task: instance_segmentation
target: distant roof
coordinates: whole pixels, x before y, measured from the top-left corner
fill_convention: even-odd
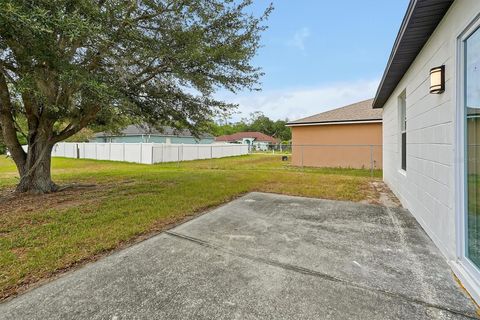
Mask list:
[[[400,81],[424,46],[454,1],[455,0],[411,0],[396,39],[388,62],[380,84],[377,91],[375,99],[373,103],[373,108],[382,108]]]
[[[114,134],[106,132],[100,132],[95,134],[95,137],[127,136],[148,135],[166,136],[187,137],[193,137],[193,134],[189,130],[185,129],[179,130],[166,126],[162,128],[164,130],[160,131],[147,125],[129,125],[121,131],[120,134]],[[212,135],[208,134],[202,134],[201,137],[213,137]]]
[[[324,124],[346,122],[382,121],[382,109],[373,109],[372,106],[373,99],[370,99],[328,111],[311,116],[301,119],[289,122],[288,126],[316,124]]]
[[[230,135],[226,135],[220,136],[215,138],[215,141],[220,142],[234,142],[239,141],[246,138],[252,138],[256,141],[263,142],[276,143],[279,141],[275,138],[260,132],[239,132]]]

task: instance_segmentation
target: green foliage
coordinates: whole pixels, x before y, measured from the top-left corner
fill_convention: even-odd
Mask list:
[[[135,1],[57,0],[0,0],[0,75],[4,76],[9,89],[9,99],[16,107],[9,110],[16,121],[18,115],[25,115],[28,120],[28,128],[33,137],[39,126],[46,126],[42,130],[52,130],[53,140],[64,140],[87,126],[107,128],[124,125],[125,119],[188,129],[195,133],[213,118],[226,113],[235,106],[212,98],[212,94],[220,87],[233,91],[244,89],[256,90],[262,72],[250,63],[260,45],[260,34],[266,28],[264,22],[272,8],[268,7],[260,18],[248,13],[252,0],[231,1],[215,0],[208,1],[144,0]]]
[[[248,129],[248,125],[242,121],[238,121],[240,122],[228,123],[221,123],[211,122],[210,125],[209,132],[213,134],[214,136],[229,135],[238,132],[247,131]]]
[[[72,136],[66,139],[65,140],[65,141],[70,142],[88,142],[94,137],[95,133],[92,129],[88,128],[84,128]]]
[[[219,123],[210,123],[209,132],[216,136],[227,135],[239,132],[248,131],[256,131],[261,132],[279,139],[284,142],[287,142],[291,140],[291,130],[286,125],[289,119],[273,121],[261,112],[255,112],[250,114],[250,118],[242,118],[240,121],[231,123],[227,122]]]

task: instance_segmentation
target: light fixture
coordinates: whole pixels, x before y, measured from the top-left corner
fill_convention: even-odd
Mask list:
[[[445,90],[445,65],[444,65],[430,69],[430,93],[435,94],[440,94],[444,92]]]

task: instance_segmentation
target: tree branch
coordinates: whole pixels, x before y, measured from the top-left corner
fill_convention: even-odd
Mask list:
[[[66,128],[64,129],[59,133],[53,136],[51,140],[54,144],[61,141],[66,139],[75,134],[88,125],[90,121],[92,121],[100,110],[102,108],[99,106],[95,106],[83,117],[82,117],[76,125],[72,123],[68,124]]]
[[[26,159],[26,154],[17,138],[17,131],[15,127],[15,121],[12,114],[13,108],[11,102],[9,91],[5,76],[2,69],[0,72],[0,123],[2,131],[3,138],[6,145],[10,151],[17,165],[19,172],[23,172]]]

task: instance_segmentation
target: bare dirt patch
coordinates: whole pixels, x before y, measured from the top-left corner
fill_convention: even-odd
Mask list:
[[[107,195],[107,192],[120,185],[128,185],[136,182],[132,180],[126,180],[121,182],[98,184],[72,184],[61,186],[58,192],[46,194],[21,194],[14,192],[13,188],[0,189],[0,217],[5,214],[11,215],[18,213],[24,214],[28,212],[48,210],[49,209],[65,209],[100,201]]]
[[[368,189],[366,193],[366,199],[360,202],[370,204],[380,205],[388,207],[402,207],[401,203],[386,184],[382,181],[376,180],[368,182]]]
[[[98,196],[99,186],[91,185],[89,187],[77,186],[73,186],[55,193],[37,195],[35,194],[19,194],[14,192],[13,189],[5,189],[0,191],[0,215],[8,214],[10,215],[18,213],[24,214],[28,212],[51,209],[62,209],[80,205],[92,198],[90,195],[97,194]]]

